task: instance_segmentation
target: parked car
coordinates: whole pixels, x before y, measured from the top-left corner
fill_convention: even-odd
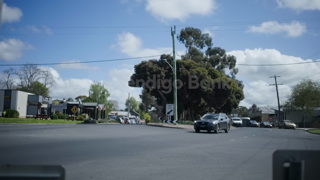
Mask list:
[[[200,118],[200,120],[196,121],[195,120],[194,127],[196,133],[200,132],[200,130],[207,130],[208,134],[209,133],[213,130],[215,133],[219,133],[220,130],[224,130],[226,134],[227,133],[228,133],[230,129],[230,120],[226,114],[222,113],[207,113]]]
[[[242,119],[238,117],[233,117],[232,120],[232,124],[233,126],[242,127]]]
[[[242,126],[244,127],[248,127],[248,126],[250,119],[249,117],[244,117],[240,118],[242,119]]]
[[[136,118],[134,117],[129,117],[129,118],[128,122],[129,120],[129,124],[136,124]]]
[[[259,124],[254,120],[250,120],[248,124],[248,127],[259,127]]]
[[[272,128],[272,124],[271,126],[270,122],[266,121],[260,123],[260,128]]]
[[[280,121],[279,125],[279,129],[283,128],[288,129],[296,129],[296,126],[292,121],[288,120],[284,120]]]

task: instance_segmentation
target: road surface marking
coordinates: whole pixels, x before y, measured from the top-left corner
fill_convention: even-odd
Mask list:
[[[234,139],[233,139],[229,141],[234,141]]]
[[[255,136],[254,134],[253,136]]]
[[[247,136],[246,136],[243,138],[247,138]]]
[[[258,134],[261,135],[261,133]]]

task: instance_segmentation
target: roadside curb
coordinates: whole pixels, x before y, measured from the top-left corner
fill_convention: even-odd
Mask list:
[[[181,127],[180,125],[180,127],[176,125],[173,126],[161,124],[149,124],[151,123],[147,124],[148,126],[161,127],[168,128],[183,129],[193,129],[193,125],[192,128],[190,127]]]
[[[310,131],[306,130],[303,130],[306,132],[311,134],[320,135],[319,133],[308,132]]]
[[[0,125],[70,125],[81,124],[79,123],[68,123],[70,124],[64,123],[0,123]]]

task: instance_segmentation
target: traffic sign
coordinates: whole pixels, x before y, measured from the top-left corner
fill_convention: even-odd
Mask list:
[[[71,108],[71,111],[74,113],[72,114],[76,114],[78,112],[78,108],[75,106]]]
[[[174,114],[174,104],[166,104],[166,115],[169,116],[173,116]]]

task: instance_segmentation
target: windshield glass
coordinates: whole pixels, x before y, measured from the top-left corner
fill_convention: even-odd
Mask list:
[[[251,119],[251,123],[258,123],[256,121],[252,120]]]
[[[203,120],[218,120],[218,117],[220,116],[216,115],[205,115],[200,119]]]
[[[234,121],[241,121],[241,119],[231,119]]]
[[[265,125],[270,125],[270,123],[268,122],[264,122]]]
[[[285,123],[292,123],[294,122],[290,121],[286,120]]]

